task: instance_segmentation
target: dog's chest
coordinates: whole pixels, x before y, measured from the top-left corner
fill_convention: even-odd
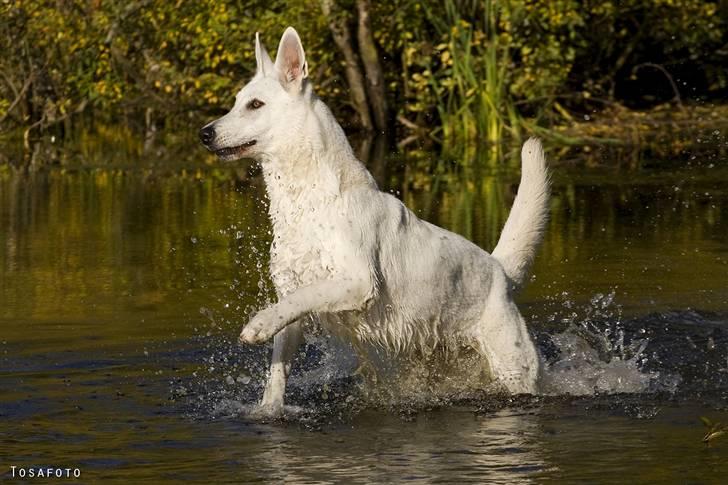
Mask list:
[[[338,201],[333,197],[314,192],[301,194],[292,200],[271,201],[270,214],[273,230],[273,241],[271,247],[271,276],[276,287],[280,293],[286,294],[295,289],[323,279],[327,279],[337,272],[336,255],[337,247],[336,243],[338,222],[341,218]]]

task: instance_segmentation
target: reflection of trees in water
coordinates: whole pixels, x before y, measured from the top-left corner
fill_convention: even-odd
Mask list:
[[[437,411],[420,415],[417,423],[407,423],[403,431],[402,417],[378,413],[370,416],[366,413],[356,419],[352,427],[337,430],[337,451],[332,453],[331,442],[320,433],[301,432],[295,427],[270,427],[262,437],[270,444],[255,454],[246,454],[246,464],[267,479],[297,482],[320,481],[342,482],[365,479],[368,483],[383,483],[402,479],[404,473],[409,480],[454,483],[473,480],[480,483],[532,483],[534,474],[550,468],[541,451],[539,416],[506,410],[483,416],[473,416],[471,410],[460,412],[450,410],[441,416]]]
[[[268,222],[261,184],[232,168],[167,168],[71,170],[50,170],[26,173],[7,170],[0,175],[0,295],[3,301],[21,303],[38,315],[89,314],[88,301],[114,306],[118,295],[133,293],[136,305],[153,306],[163,302],[167,294],[183,295],[186,290],[237,281],[235,291],[253,295],[266,268]],[[538,262],[537,275],[543,267],[550,273],[568,260],[587,272],[616,257],[625,261],[621,279],[640,278],[642,261],[630,257],[648,255],[690,258],[695,271],[695,286],[701,273],[717,271],[715,259],[701,257],[702,251],[719,250],[725,243],[728,192],[718,173],[690,173],[695,179],[679,176],[657,179],[614,172],[591,181],[583,175],[573,177],[555,169],[552,218]],[[394,190],[421,217],[456,231],[490,251],[495,244],[508,214],[518,182],[517,171],[489,169],[489,164],[476,162],[459,166],[431,158],[404,161],[387,157],[387,144],[367,140],[358,148],[383,189]],[[674,278],[667,267],[660,279]],[[2,312],[12,313],[13,304],[5,304]]]
[[[253,197],[238,191],[235,180],[214,178],[214,174],[190,171],[159,175],[149,170],[134,171],[100,170],[69,172],[51,170],[26,174],[18,174],[0,179],[0,218],[3,228],[0,232],[0,278],[5,284],[0,287],[0,299],[6,303],[2,311],[12,313],[16,303],[39,317],[89,315],[113,308],[121,297],[133,296],[133,305],[150,306],[162,303],[170,293],[183,297],[186,291],[222,282],[227,286],[234,277],[244,285],[239,289],[257,293],[259,273],[243,278],[238,273],[265,266],[268,225],[264,206]]]
[[[680,285],[692,292],[715,292],[715,304],[727,299],[718,295],[728,267],[728,258],[725,254],[728,206],[728,177],[725,171],[696,169],[679,173],[662,172],[644,173],[613,171],[606,173],[577,173],[572,170],[557,167],[553,171],[554,177],[551,220],[534,272],[546,285],[534,291],[551,294],[563,291],[605,292],[616,286],[640,292],[640,297],[649,301],[660,296],[657,292],[665,290],[661,300],[680,305]],[[406,203],[422,217],[463,235],[487,250],[492,250],[497,241],[516,192],[518,181],[518,170],[487,168],[506,165],[490,164],[479,161],[461,165],[425,160],[419,164],[407,163],[393,185],[401,194]],[[517,159],[510,166],[517,166]]]
[[[666,241],[683,241],[687,244],[704,239],[724,240],[728,199],[728,182],[718,182],[711,179],[687,181],[679,176],[655,182],[647,178],[643,181],[629,174],[612,174],[608,180],[591,181],[559,174],[557,169],[553,186],[551,225],[546,237],[556,255],[559,250],[568,250],[567,240],[576,241],[593,238],[614,241],[637,235],[641,241],[657,244]],[[434,174],[419,190],[403,189],[406,203],[423,217],[466,236],[486,248],[492,248],[496,242],[508,213],[517,189],[518,174],[510,171],[500,172],[476,168]]]

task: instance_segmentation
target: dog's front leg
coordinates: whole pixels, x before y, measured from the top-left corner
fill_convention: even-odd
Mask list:
[[[284,297],[277,303],[259,312],[244,328],[240,336],[240,342],[250,344],[263,343],[295,321],[311,313],[337,312],[362,309],[371,295],[371,286],[363,279],[333,279],[318,282],[295,290]]]
[[[292,363],[296,352],[303,341],[302,322],[294,322],[274,336],[274,345],[270,372],[261,403],[261,410],[269,415],[281,413],[283,408],[284,396],[287,378],[290,374]]]

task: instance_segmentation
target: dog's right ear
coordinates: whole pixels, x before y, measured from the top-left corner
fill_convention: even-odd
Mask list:
[[[303,81],[308,75],[308,66],[305,59],[305,55],[299,35],[293,27],[288,27],[285,31],[280,41],[276,58],[275,64],[279,77],[279,79],[284,88],[292,92],[300,91]]]
[[[267,52],[265,48],[260,41],[259,33],[256,31],[255,40],[255,53],[257,65],[257,72],[264,76],[273,74],[275,69],[274,63]]]

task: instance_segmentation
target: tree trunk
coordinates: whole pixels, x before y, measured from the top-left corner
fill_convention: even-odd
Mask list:
[[[388,124],[385,82],[376,47],[371,30],[370,21],[370,5],[369,0],[357,0],[358,20],[358,30],[357,35],[360,55],[366,72],[367,90],[376,128],[379,132],[384,134],[387,132]]]
[[[321,0],[322,10],[328,21],[334,40],[345,59],[345,74],[350,90],[350,96],[363,128],[368,131],[373,131],[374,127],[367,102],[367,91],[357,55],[352,45],[351,34],[345,17],[335,10],[335,0]]]
[[[385,136],[374,134],[370,134],[360,139],[357,154],[360,161],[367,167],[379,186],[382,187],[387,185],[388,176],[387,151],[389,145],[388,140]]]

